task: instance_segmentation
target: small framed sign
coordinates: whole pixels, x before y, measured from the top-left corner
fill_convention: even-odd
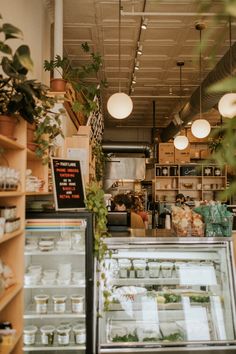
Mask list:
[[[52,171],[53,185],[55,205],[55,210],[76,210],[85,208],[85,195],[83,179],[82,173],[80,165],[80,161],[76,160],[57,158],[52,156],[51,161],[51,167]]]

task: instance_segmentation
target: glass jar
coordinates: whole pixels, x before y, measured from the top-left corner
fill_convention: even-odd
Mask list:
[[[26,286],[35,285],[38,283],[39,279],[37,275],[38,274],[32,273],[26,273],[24,276],[24,283]]]
[[[161,265],[162,277],[165,278],[170,278],[172,276],[172,272],[174,264],[171,262],[162,262]]]
[[[129,270],[131,269],[131,261],[128,259],[119,259],[118,263],[119,267],[119,274],[120,278],[128,278],[129,274]]]
[[[144,278],[146,275],[146,261],[141,259],[139,260],[133,260],[133,264],[136,278]]]
[[[6,219],[16,218],[16,207],[15,205],[13,206],[0,206],[0,216],[5,218]]]
[[[71,298],[71,309],[73,313],[83,313],[84,301],[84,297],[80,295],[71,295],[70,300]]]
[[[41,341],[43,345],[53,345],[54,339],[54,337],[55,327],[51,325],[45,325],[40,328],[41,334]]]
[[[159,277],[160,269],[160,263],[158,262],[154,262],[154,261],[152,262],[148,262],[149,273],[149,277],[151,278],[155,278]]]
[[[70,340],[70,336],[71,328],[67,326],[61,325],[60,324],[57,328],[57,336],[58,344],[61,345],[69,345]]]
[[[37,327],[33,325],[29,325],[31,326],[27,326],[24,328],[23,335],[23,341],[25,345],[34,345],[35,343],[36,334],[37,330]]]
[[[47,295],[35,295],[34,297],[36,305],[36,312],[42,314],[48,313],[47,312],[47,311],[49,296]]]
[[[20,218],[10,218],[12,219],[7,219],[5,222],[5,232],[8,233],[14,232],[16,230],[20,228]]]
[[[76,344],[84,344],[86,341],[86,331],[84,326],[79,324],[78,324],[73,327],[74,339]]]
[[[54,295],[56,296],[52,296],[53,304],[54,313],[64,313],[66,310],[66,302],[67,296],[59,295]]]

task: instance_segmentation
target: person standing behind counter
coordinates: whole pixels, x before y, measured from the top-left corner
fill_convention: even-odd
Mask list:
[[[122,193],[116,195],[113,200],[115,206],[114,210],[117,211],[130,211],[131,219],[131,228],[136,228],[140,229],[145,228],[145,225],[143,221],[141,216],[136,213],[136,212],[132,210],[132,202],[128,195]]]

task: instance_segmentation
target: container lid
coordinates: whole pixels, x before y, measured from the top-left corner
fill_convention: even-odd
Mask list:
[[[73,330],[74,332],[78,332],[85,331],[85,329],[84,325],[80,324],[77,324],[73,326]]]
[[[62,301],[66,301],[67,297],[68,296],[62,295],[54,295],[53,297],[52,295],[52,299],[55,301],[59,301],[57,300]]]
[[[48,295],[44,295],[40,294],[41,295],[35,295],[34,298],[36,300],[48,300],[49,298],[49,296]]]
[[[29,334],[34,334],[36,333],[38,329],[37,327],[33,325],[28,325],[30,326],[26,326],[24,329],[24,333]]]
[[[71,330],[71,328],[67,326],[63,325],[59,325],[57,328],[57,332],[60,334],[64,334],[63,333],[69,334],[69,333]]]
[[[81,302],[84,298],[85,297],[77,294],[73,294],[70,296],[71,300],[81,300]]]
[[[50,247],[54,245],[53,241],[39,241],[39,246],[42,247]]]
[[[55,327],[51,325],[44,325],[46,326],[42,326],[40,329],[41,332],[44,333],[50,333],[55,331]]]

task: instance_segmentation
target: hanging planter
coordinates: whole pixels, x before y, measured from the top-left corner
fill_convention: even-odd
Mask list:
[[[12,116],[4,115],[0,115],[0,133],[5,136],[13,140],[17,139],[14,136],[15,129],[18,122],[17,118]]]

